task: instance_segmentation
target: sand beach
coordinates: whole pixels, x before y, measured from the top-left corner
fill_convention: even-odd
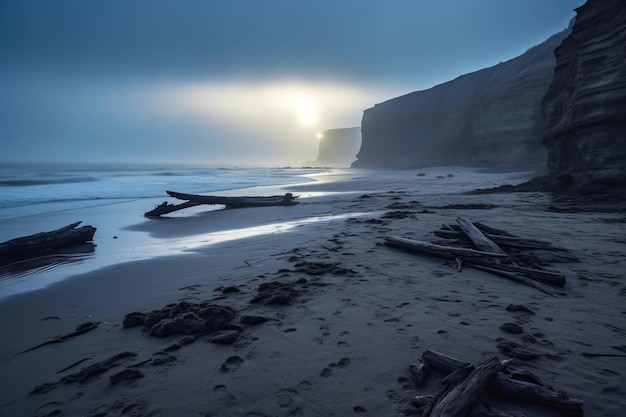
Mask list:
[[[83,222],[97,226],[95,260],[57,271],[63,278],[46,287],[37,282],[37,273],[20,277],[41,288],[0,299],[0,416],[394,416],[419,414],[410,400],[417,395],[436,394],[443,374],[434,372],[421,387],[414,384],[408,364],[429,349],[476,365],[493,356],[513,360],[509,370],[533,375],[545,385],[583,402],[584,416],[619,417],[626,411],[626,285],[624,280],[626,220],[624,206],[587,204],[578,211],[575,203],[562,203],[543,193],[466,194],[459,192],[424,193],[420,181],[431,179],[434,171],[424,170],[421,178],[416,171],[348,171],[320,174],[313,183],[256,190],[259,194],[292,192],[301,196],[298,206],[221,210],[199,207],[154,221],[141,215],[159,201],[140,200],[117,206],[56,214],[54,219],[31,219],[34,231],[52,229],[58,224],[84,214]],[[391,235],[427,241],[439,240],[432,232],[460,216],[498,228],[517,236],[545,240],[568,250],[580,262],[555,262],[546,268],[563,273],[568,281],[556,297],[487,272],[469,268],[458,271],[455,262],[415,254],[384,245],[385,237]],[[143,325],[124,327],[126,314],[151,312],[169,306],[196,313],[207,306],[219,306],[228,325],[220,331],[221,341],[209,334],[150,335]],[[534,416],[560,416],[554,408],[488,394],[479,400]],[[56,336],[72,333],[83,323],[93,323],[93,330],[22,353]],[[440,179],[440,190],[473,188],[462,184],[463,176],[450,170],[451,176]],[[521,357],[503,349],[507,341],[533,354]],[[511,333],[504,324],[514,323],[520,331]],[[485,173],[485,186],[498,185]],[[516,311],[508,306],[525,306],[528,311]]]

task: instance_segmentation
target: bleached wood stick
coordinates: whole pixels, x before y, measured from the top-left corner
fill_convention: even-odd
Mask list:
[[[464,417],[477,400],[489,383],[492,377],[507,366],[508,361],[501,362],[497,357],[493,357],[476,367],[463,381],[456,385],[440,398],[433,407],[430,413],[430,417]]]
[[[398,247],[441,257],[448,259],[453,259],[459,256],[463,257],[466,256],[471,257],[482,256],[486,256],[504,258],[508,258],[510,255],[502,254],[497,254],[483,251],[439,245],[416,240],[394,236],[389,236],[385,238],[385,244],[391,246]]]
[[[497,374],[492,381],[492,386],[494,390],[502,394],[518,399],[548,406],[562,410],[566,412],[568,416],[575,417],[583,417],[582,401],[576,399],[572,399],[561,393],[551,390],[539,385],[512,379],[503,374]]]
[[[477,249],[487,252],[502,254],[506,254],[497,244],[487,237],[475,226],[471,222],[466,219],[458,216],[456,220],[459,225],[468,238],[473,242]]]

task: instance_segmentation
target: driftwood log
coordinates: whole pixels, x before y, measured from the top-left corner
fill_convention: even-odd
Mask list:
[[[145,214],[146,217],[156,217],[176,211],[195,206],[204,204],[211,205],[223,205],[228,209],[250,207],[283,206],[288,206],[298,204],[295,200],[298,197],[289,192],[284,195],[268,196],[234,197],[210,196],[182,193],[171,191],[165,191],[172,197],[183,200],[188,200],[184,203],[178,204],[172,204],[164,202]]]
[[[467,237],[473,242],[477,249],[488,252],[506,255],[504,251],[495,243],[487,237],[475,226],[471,222],[464,218],[458,217],[456,220],[459,225]]]
[[[162,204],[158,205],[152,210],[143,214],[147,217],[159,217],[162,215],[187,208],[196,206],[201,204],[188,201],[189,202],[178,204],[171,204],[167,202],[163,202]]]
[[[511,378],[501,372],[511,361],[499,362],[497,358],[493,358],[475,368],[463,382],[444,389],[444,393],[437,396],[420,395],[412,399],[412,404],[423,411],[422,416],[444,415],[449,416],[461,415],[478,416],[519,416],[519,413],[503,412],[489,412],[490,406],[482,404],[472,407],[478,400],[482,391],[491,392],[500,397],[504,396],[517,401],[538,404],[556,409],[571,417],[583,417],[583,401],[569,398],[565,393],[555,391],[540,385]],[[425,380],[429,369],[435,369],[447,375],[446,379],[458,372],[462,375],[472,365],[468,363],[432,350],[425,350],[421,358],[410,362],[411,371],[416,363],[424,363],[426,371],[421,377],[421,383]],[[456,402],[456,398],[463,398],[462,402],[463,408],[453,407],[445,403],[441,404],[447,396],[447,402]],[[472,383],[467,382],[470,375],[477,375],[481,376]],[[436,411],[444,410],[448,413],[432,414]],[[489,370],[498,369],[498,362],[501,368],[494,373]],[[486,379],[487,385],[481,385]],[[483,370],[476,372],[482,366]],[[462,395],[468,392],[472,395]]]
[[[395,236],[387,236],[384,243],[389,246],[401,248],[413,252],[435,256],[456,261],[457,270],[461,271],[463,265],[495,274],[535,288],[551,296],[556,297],[561,294],[548,285],[563,287],[566,282],[566,278],[563,274],[542,269],[543,262],[537,262],[534,254],[537,250],[546,251],[564,251],[559,253],[569,254],[565,249],[552,247],[550,242],[515,237],[502,230],[491,228],[481,223],[473,223],[459,216],[456,220],[458,225],[442,226],[442,230],[436,231],[436,235],[442,237],[456,239],[454,242],[432,243]],[[510,253],[502,249],[497,242],[514,242],[515,249]],[[571,254],[567,259],[576,260]],[[460,247],[458,243],[465,243],[464,247]],[[475,248],[467,248],[468,245]],[[519,252],[526,249],[524,253]]]
[[[63,335],[54,337],[46,341],[35,346],[20,352],[20,354],[26,353],[47,345],[59,343],[72,338],[86,333],[91,331],[95,329],[99,326],[100,322],[85,322],[76,328],[76,330],[70,333]]]
[[[494,357],[484,362],[471,371],[467,377],[455,385],[434,404],[429,415],[431,417],[463,417],[474,404],[485,389],[494,375],[506,367],[508,361],[501,362],[497,357]]]
[[[414,252],[419,252],[433,255],[448,259],[454,259],[459,256],[464,257],[480,257],[482,256],[508,258],[509,256],[505,254],[495,254],[488,252],[456,247],[440,245],[435,244],[422,241],[394,236],[389,236],[385,238],[385,245],[407,249]]]
[[[5,265],[16,261],[39,256],[48,252],[73,246],[80,245],[87,242],[91,242],[97,229],[91,226],[86,226],[78,227],[80,221],[52,231],[38,233],[13,239],[0,244],[0,265]]]

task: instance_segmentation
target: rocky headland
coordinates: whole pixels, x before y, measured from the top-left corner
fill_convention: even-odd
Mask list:
[[[324,166],[341,168],[350,166],[355,159],[361,145],[361,127],[331,129],[323,132],[322,136],[319,140],[319,152],[317,160],[304,164],[308,166]]]
[[[572,32],[555,51],[556,65],[553,81],[543,101],[543,109],[547,130],[543,140],[548,153],[548,166],[551,176],[565,186],[582,187],[604,186],[624,188],[626,183],[626,8],[622,0],[590,0],[578,9]]]
[[[482,70],[461,76],[453,80],[427,90],[415,92],[384,102],[364,111],[362,122],[362,146],[352,167],[402,169],[442,165],[456,165],[511,168],[545,168],[546,152],[540,141],[546,131],[541,106],[541,102],[551,83],[555,65],[554,50],[568,34],[569,29],[555,35],[516,58]]]

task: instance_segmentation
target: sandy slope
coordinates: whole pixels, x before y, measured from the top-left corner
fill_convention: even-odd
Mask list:
[[[411,382],[407,363],[429,348],[475,364],[494,355],[507,358],[495,345],[505,337],[541,354],[536,360],[516,360],[515,367],[534,372],[542,381],[585,402],[585,416],[622,416],[626,405],[626,360],[622,357],[585,357],[583,353],[626,354],[624,259],[625,250],[623,214],[597,213],[553,213],[545,210],[552,202],[543,194],[467,195],[420,195],[415,173],[406,172],[384,177],[356,178],[288,189],[304,196],[315,191],[357,191],[352,193],[312,196],[296,207],[245,209],[197,214],[161,222],[140,222],[133,226],[165,241],[186,237],[201,241],[216,231],[207,222],[218,217],[222,224],[269,226],[261,235],[205,246],[197,245],[191,253],[111,266],[0,303],[0,334],[4,335],[0,353],[1,415],[171,416],[347,416],[352,415],[387,416],[411,414],[410,397],[437,391],[436,377],[419,390]],[[431,232],[460,214],[524,237],[547,239],[579,256],[581,262],[552,265],[569,277],[561,297],[556,298],[481,271],[466,269],[460,272],[444,261],[410,254],[381,244],[388,234],[427,240],[435,239]],[[147,364],[137,367],[144,377],[112,385],[108,377],[134,363],[165,355],[153,355],[183,339],[182,335],[161,339],[148,336],[138,328],[124,329],[121,324],[127,312],[154,310],[179,301],[198,302],[205,300],[235,308],[241,314],[256,314],[271,319],[263,324],[247,326],[234,345],[209,344],[204,336],[167,354],[176,359],[158,366]],[[53,381],[125,350],[138,354],[86,383],[62,384],[45,394],[28,394],[36,385]],[[262,305],[249,303],[263,282],[292,282],[297,293],[290,305]],[[14,355],[53,336],[69,332],[85,321],[102,321],[96,331],[19,355]],[[299,270],[299,262],[334,264],[340,269],[315,276]],[[489,203],[497,207],[485,210],[432,209],[452,203]],[[537,416],[557,415],[548,409],[512,403],[506,406]],[[411,213],[403,218],[383,218],[392,203]],[[499,329],[507,321],[520,324],[525,332],[515,336]],[[532,315],[506,311],[509,304],[523,304],[536,312]],[[89,359],[63,374],[58,371],[85,357]],[[216,288],[234,286],[241,292],[223,293]]]

